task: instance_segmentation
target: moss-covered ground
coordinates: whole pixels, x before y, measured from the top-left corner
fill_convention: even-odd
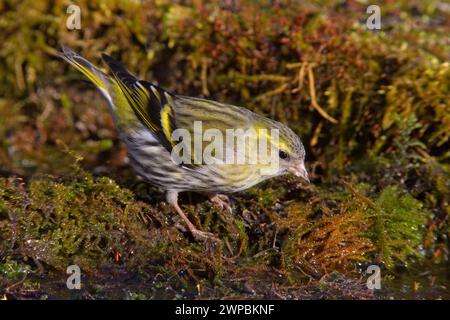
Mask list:
[[[0,1],[0,250],[0,299],[31,298],[116,298],[120,299],[251,298],[294,299],[449,298],[449,269],[450,112],[449,9],[443,1],[382,1],[382,30],[367,30],[365,1],[162,1],[80,1],[82,30],[67,30],[66,25],[68,1]],[[280,177],[232,196],[233,212],[218,210],[205,199],[186,192],[180,202],[196,225],[221,237],[218,245],[196,243],[189,234],[179,230],[182,222],[165,201],[162,193],[138,179],[128,165],[125,147],[120,143],[107,107],[99,92],[79,74],[54,55],[64,43],[99,65],[103,50],[121,61],[133,72],[174,92],[241,105],[289,125],[304,141],[312,184],[307,185],[292,176]],[[66,289],[66,267],[75,263],[82,269],[82,290]],[[368,290],[366,268],[375,264],[382,268],[382,290]]]

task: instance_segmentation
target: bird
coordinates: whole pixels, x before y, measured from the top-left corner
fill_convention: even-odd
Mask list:
[[[198,229],[189,219],[178,203],[178,193],[189,191],[206,194],[213,204],[230,210],[229,194],[247,189],[265,180],[282,175],[293,174],[309,182],[308,172],[305,166],[305,149],[300,137],[286,125],[242,107],[205,99],[176,94],[148,81],[140,79],[127,70],[122,64],[103,52],[102,60],[108,66],[109,72],[105,72],[66,46],[62,46],[62,50],[57,54],[90,80],[99,90],[106,100],[120,139],[125,144],[130,164],[136,174],[165,193],[167,201],[182,219],[196,241],[203,242],[209,239],[218,240],[214,234]],[[237,132],[236,140],[244,136],[248,143],[240,150],[235,141],[220,144],[220,136],[228,137],[229,132]],[[202,153],[209,147],[210,157],[202,160]],[[261,157],[250,157],[257,148]],[[210,146],[213,135],[216,148]],[[197,130],[200,123],[201,131]]]

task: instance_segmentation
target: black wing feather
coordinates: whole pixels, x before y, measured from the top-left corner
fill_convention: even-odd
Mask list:
[[[121,63],[115,60],[106,54],[102,54],[102,58],[111,70],[124,95],[138,118],[151,130],[160,142],[168,151],[172,151],[173,143],[171,138],[171,134],[175,127],[175,117],[173,109],[167,98],[175,99],[175,96],[167,91],[147,81],[140,80],[125,69]]]

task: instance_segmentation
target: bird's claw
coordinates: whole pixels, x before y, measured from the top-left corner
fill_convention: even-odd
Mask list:
[[[196,230],[191,230],[191,232],[193,236],[195,239],[196,240],[200,242],[205,242],[209,240],[211,240],[214,242],[220,242],[220,238],[219,240],[214,234],[207,232],[195,229]]]
[[[209,198],[212,204],[220,208],[221,209],[225,209],[232,213],[231,201],[230,200],[228,196],[219,194],[215,194],[217,195],[210,196],[210,198]]]

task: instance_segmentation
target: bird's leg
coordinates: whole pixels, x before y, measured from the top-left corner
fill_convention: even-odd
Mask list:
[[[226,209],[231,212],[232,212],[231,202],[228,196],[221,194],[210,194],[209,196],[209,200],[216,206],[222,209]]]
[[[176,191],[167,191],[166,196],[167,202],[173,206],[178,214],[179,214],[184,221],[189,230],[193,236],[197,241],[205,241],[209,239],[216,241],[219,240],[211,233],[202,231],[197,229],[188,218],[181,208],[178,204],[178,192]]]

